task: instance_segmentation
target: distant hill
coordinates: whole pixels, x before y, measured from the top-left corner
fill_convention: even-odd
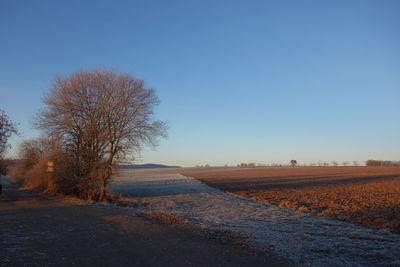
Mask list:
[[[143,169],[160,168],[181,168],[181,166],[171,166],[159,164],[139,164],[135,165],[119,165],[118,168],[123,169]]]

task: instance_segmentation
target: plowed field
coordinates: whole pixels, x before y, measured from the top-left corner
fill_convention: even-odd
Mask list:
[[[208,185],[246,197],[276,205],[322,216],[332,217],[339,220],[353,223],[376,229],[389,230],[400,234],[400,167],[297,167],[295,168],[266,168],[244,169],[196,173],[190,173],[186,175],[199,179]]]

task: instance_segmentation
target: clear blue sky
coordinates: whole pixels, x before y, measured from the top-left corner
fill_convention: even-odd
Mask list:
[[[169,121],[169,138],[161,140],[157,150],[144,150],[141,161],[188,166],[200,164],[223,165],[243,162],[272,163],[286,163],[293,158],[302,163],[337,160],[344,161],[374,159],[400,160],[400,1],[356,0],[330,1],[140,1],[33,1],[1,0],[0,5],[0,105],[19,126],[22,136],[12,140],[14,147],[23,138],[37,137],[38,132],[31,129],[29,121],[42,105],[41,101],[55,74],[69,74],[80,69],[100,67],[111,67],[118,71],[128,72],[146,81],[148,86],[156,88],[162,103],[157,108],[157,117]]]

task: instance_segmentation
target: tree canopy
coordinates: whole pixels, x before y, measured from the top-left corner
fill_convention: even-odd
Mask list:
[[[8,143],[9,138],[14,134],[19,134],[15,125],[10,119],[4,110],[0,109],[0,175],[5,175],[6,173],[6,169],[3,163],[3,158],[7,150],[10,146]]]
[[[76,170],[74,174],[83,191],[102,199],[106,192],[106,187],[111,179],[112,168],[116,161],[134,153],[141,151],[144,145],[156,146],[158,137],[166,136],[166,122],[154,119],[154,107],[160,103],[154,89],[146,87],[143,81],[125,73],[117,73],[108,69],[87,71],[83,70],[69,76],[63,77],[59,76],[55,78],[49,94],[44,98],[45,108],[41,110],[36,120],[36,126],[53,136],[57,136],[61,143],[74,159]]]

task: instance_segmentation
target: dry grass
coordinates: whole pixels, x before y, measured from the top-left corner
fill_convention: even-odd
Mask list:
[[[170,224],[177,224],[182,225],[189,224],[189,222],[178,215],[173,213],[159,212],[150,212],[146,213],[146,215],[152,218],[157,219],[165,223]]]
[[[9,200],[9,197],[3,193],[3,194],[0,195],[0,201],[5,200]]]
[[[282,207],[289,208],[322,216],[326,216],[376,229],[388,229],[394,232],[400,233],[400,167],[309,167],[305,168],[270,168],[212,172],[189,174],[212,186],[260,201],[271,203]]]

